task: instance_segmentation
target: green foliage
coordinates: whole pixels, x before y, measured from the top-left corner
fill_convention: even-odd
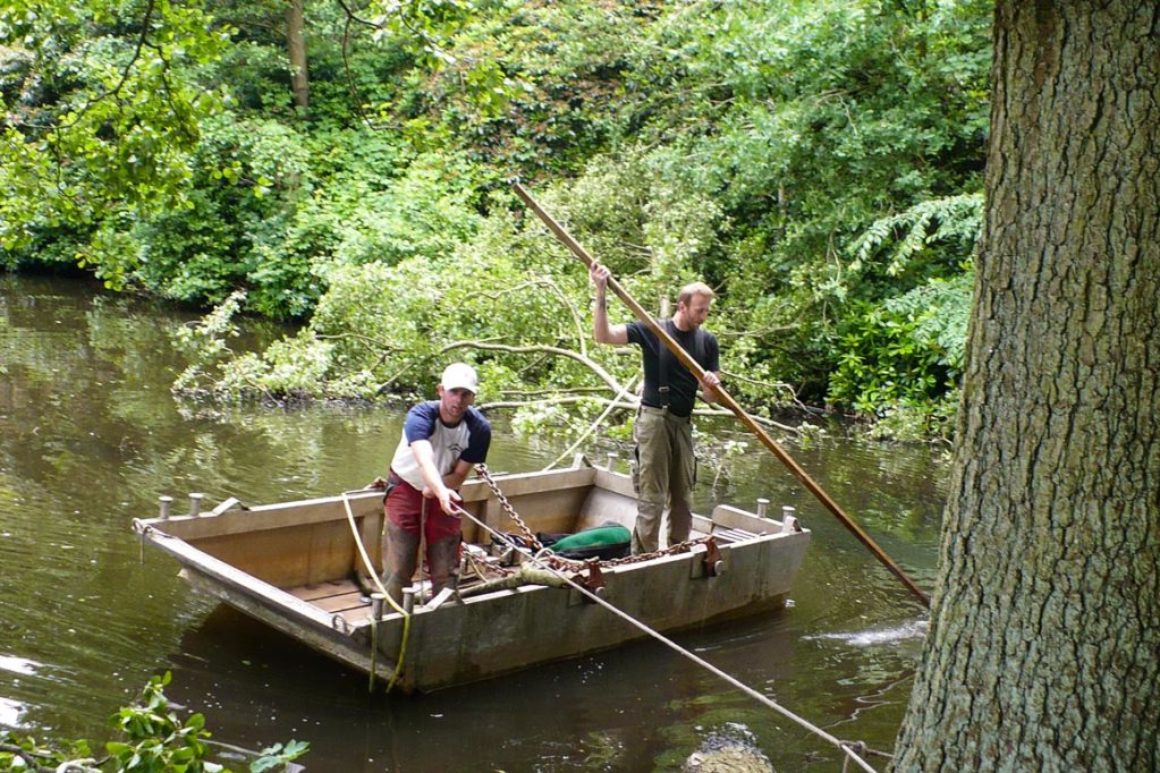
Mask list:
[[[32,738],[19,738],[8,732],[0,734],[0,770],[45,770],[51,765],[61,771],[96,771],[101,769],[147,773],[216,773],[229,770],[213,760],[204,716],[196,712],[183,720],[172,708],[163,691],[173,677],[168,671],[162,676],[151,677],[137,702],[118,710],[111,720],[121,739],[107,742],[104,746],[108,756],[100,760],[93,758],[89,741],[70,741],[61,746],[43,744]],[[250,766],[252,773],[286,769],[287,764],[308,753],[309,744],[292,740],[284,746],[280,743],[263,750]]]
[[[148,773],[167,771],[182,773],[186,771],[205,771],[212,773],[223,770],[221,765],[208,761],[209,748],[204,741],[210,734],[205,729],[204,715],[195,713],[183,722],[170,707],[162,689],[171,682],[171,674],[167,672],[163,677],[152,677],[145,688],[140,703],[122,708],[114,717],[114,723],[126,740],[107,742],[106,749],[115,761],[118,770]]]
[[[281,253],[266,261],[259,258],[266,239],[282,241],[298,202],[308,200],[312,178],[308,150],[295,130],[273,121],[257,119],[239,121],[233,116],[208,122],[197,155],[198,174],[187,207],[142,219],[132,226],[134,241],[151,246],[130,277],[134,282],[158,294],[186,302],[220,301],[237,287],[247,287],[253,307],[271,316],[302,314],[314,299],[308,261]]]
[[[616,274],[625,279],[631,292],[652,308],[659,311],[659,299],[687,282],[702,278],[697,269],[700,257],[717,245],[723,212],[712,198],[689,189],[652,163],[653,157],[632,153],[613,159],[598,158],[567,190],[547,194],[543,199],[558,216],[566,218],[576,236]]]
[[[602,384],[589,367],[552,349],[579,352],[623,382],[637,371],[637,359],[588,343],[587,286],[581,267],[517,206],[504,181],[521,174],[548,209],[650,309],[686,280],[704,279],[719,292],[710,326],[719,336],[732,394],[756,410],[801,398],[877,417],[937,414],[951,399],[958,374],[972,251],[980,222],[991,4],[982,0],[900,4],[874,0],[766,3],[739,0],[500,2],[416,0],[310,5],[307,20],[311,105],[300,110],[289,91],[283,5],[273,0],[226,0],[211,7],[156,5],[104,0],[81,5],[49,0],[48,11],[14,0],[0,6],[0,91],[7,117],[0,126],[0,255],[8,267],[78,262],[113,284],[192,304],[302,321],[303,330],[260,353],[234,354],[221,330],[207,335],[177,391],[218,396],[428,394],[441,363],[454,354],[478,362],[489,389],[546,391]],[[571,410],[579,427],[587,406]]]
[[[951,261],[958,256],[970,255],[981,231],[983,200],[982,195],[975,193],[924,201],[899,214],[879,219],[851,244],[851,250],[856,257],[849,267],[851,271],[859,271],[872,261],[877,251],[888,243],[892,243],[884,273],[892,277],[898,277],[908,271],[923,274],[923,262]],[[954,268],[953,263],[942,268],[941,273]],[[941,249],[932,249],[931,244],[940,243]]]
[[[67,742],[62,748],[55,744],[42,742],[33,737],[20,737],[9,731],[0,731],[0,770],[8,771],[41,770],[55,764],[73,763],[78,771],[81,765],[90,765],[95,762],[88,742],[83,740]]]
[[[189,302],[219,302],[236,287],[247,287],[248,308],[270,317],[302,317],[309,314],[325,286],[325,274],[331,264],[399,261],[409,257],[431,258],[449,252],[472,234],[477,217],[466,201],[472,193],[470,171],[452,157],[422,156],[401,167],[396,148],[382,136],[361,129],[337,130],[319,135],[303,135],[276,122],[255,119],[211,124],[199,152],[206,175],[192,195],[188,209],[158,215],[135,225],[133,242],[151,246],[131,278],[141,286],[174,299]],[[316,158],[329,152],[334,157],[329,165],[319,163]]]
[[[842,329],[843,354],[830,381],[830,399],[865,414],[883,416],[900,406],[912,409],[934,409],[947,394],[953,391],[962,370],[971,288],[970,275],[964,275],[951,282],[937,279],[852,318]]]
[[[879,272],[895,279],[886,286],[892,289],[909,284],[915,277],[928,279],[903,294],[890,296],[878,303],[862,302],[860,312],[849,316],[839,325],[838,364],[830,378],[828,399],[837,405],[850,408],[865,416],[894,417],[893,423],[905,425],[897,434],[915,434],[900,416],[918,415],[925,422],[946,412],[946,402],[953,399],[962,368],[973,277],[971,256],[982,225],[982,195],[965,194],[937,200],[925,201],[901,213],[874,222],[849,248],[856,255],[848,268],[853,272]],[[960,259],[966,271],[959,273],[951,262]],[[878,258],[884,253],[884,267]]]
[[[729,326],[754,334],[746,355],[799,386],[807,397],[820,398],[841,347],[837,326],[850,315],[904,293],[933,276],[953,277],[970,252],[946,239],[932,261],[940,271],[893,277],[877,265],[851,273],[844,258],[865,230],[892,213],[979,189],[986,115],[989,4],[978,2],[944,3],[910,15],[896,5],[835,2],[782,4],[728,2],[696,4],[655,24],[656,44],[639,48],[633,76],[645,78],[635,89],[654,96],[642,138],[671,137],[650,156],[693,191],[707,191],[723,208],[722,244],[703,256],[703,273],[728,292]]]
[[[173,338],[176,348],[184,353],[191,363],[175,380],[173,388],[175,392],[192,395],[201,395],[219,391],[217,387],[217,369],[223,362],[231,360],[234,354],[229,345],[229,339],[236,338],[241,332],[233,320],[245,298],[244,291],[235,291],[209,314],[196,323],[181,327],[174,333]]]
[[[110,250],[108,220],[185,206],[191,154],[199,139],[200,119],[214,113],[221,105],[219,94],[196,81],[196,68],[217,58],[228,41],[228,30],[219,29],[197,5],[141,4],[109,1],[77,4],[58,0],[39,3],[9,2],[0,7],[0,49],[21,62],[4,89],[5,116],[0,130],[0,249],[17,251],[35,242],[41,231],[62,228],[94,231],[98,236],[91,247],[81,243],[75,257],[82,266],[92,263],[110,286],[119,287],[132,257]]]
[[[391,265],[384,262],[333,261],[323,273],[326,288],[307,327],[261,352],[231,356],[223,341],[232,332],[220,323],[239,307],[219,309],[202,324],[181,332],[186,339],[203,330],[209,335],[189,351],[196,363],[178,382],[183,391],[254,397],[304,393],[333,397],[372,398],[386,390],[424,396],[433,393],[434,379],[448,359],[462,357],[476,362],[483,384],[482,400],[497,399],[499,389],[569,390],[578,386],[600,386],[591,369],[567,353],[577,351],[625,382],[637,371],[638,361],[592,343],[587,278],[580,263],[569,257],[546,258],[542,226],[535,220],[514,224],[503,209],[480,221],[474,239],[451,251],[406,257]],[[638,220],[620,223],[624,231],[608,227],[620,205],[616,194],[649,185],[650,180],[599,167],[589,181],[592,192],[578,209],[559,206],[577,224],[577,233],[640,243],[640,234],[652,234],[666,252],[623,256],[640,271],[625,278],[625,286],[639,298],[673,292],[674,285],[697,277],[681,265],[701,238],[707,238],[714,211],[711,202],[649,201]],[[574,407],[573,430],[582,426],[596,413]]]
[[[449,357],[472,357],[453,351],[473,342],[498,346],[523,345],[533,342],[579,346],[587,332],[577,314],[561,313],[561,306],[578,293],[582,276],[557,276],[553,267],[517,264],[504,223],[495,217],[475,241],[447,255],[410,257],[396,263],[332,264],[325,273],[327,288],[308,326],[294,337],[287,338],[262,353],[239,356],[221,370],[221,385],[248,395],[305,391],[333,396],[372,397],[384,389],[429,395],[434,389],[433,379]],[[538,351],[502,359],[484,354],[476,357],[485,389],[525,378],[534,383],[550,378],[573,379],[581,371],[547,352]]]
[[[290,762],[298,759],[308,752],[310,743],[292,740],[285,744],[277,743],[262,750],[261,756],[250,765],[250,773],[266,773],[264,771],[285,770]]]
[[[953,439],[954,420],[961,396],[961,388],[956,387],[934,401],[919,404],[899,403],[883,410],[867,432],[868,437],[877,440],[924,441],[939,440],[949,445]]]
[[[407,89],[377,106],[383,120],[405,118],[408,141],[423,150],[451,144],[468,153],[471,159],[492,168],[499,180],[517,171],[558,173],[578,168],[612,141],[624,121],[617,106],[623,95],[623,73],[627,65],[626,52],[636,46],[661,4],[633,2],[592,3],[582,0],[547,3],[481,3],[466,15],[467,3],[419,3],[383,3],[399,11],[389,14],[383,41],[399,42],[416,53],[418,66],[409,72]],[[428,15],[418,27],[410,22],[415,6],[454,7],[456,21],[432,23]]]

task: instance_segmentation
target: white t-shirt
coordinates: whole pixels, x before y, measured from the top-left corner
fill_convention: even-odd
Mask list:
[[[426,401],[411,408],[407,415],[401,437],[390,466],[392,471],[400,478],[420,491],[425,485],[410,445],[417,440],[429,440],[433,448],[435,465],[441,476],[453,470],[458,461],[464,461],[474,464],[484,462],[490,445],[491,430],[490,425],[482,413],[473,407],[468,408],[463,418],[457,425],[451,426],[444,424],[439,415],[439,401]]]

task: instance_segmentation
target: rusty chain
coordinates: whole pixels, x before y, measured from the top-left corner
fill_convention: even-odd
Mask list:
[[[587,566],[587,562],[579,559],[571,559],[556,555],[547,550],[518,514],[491,475],[484,463],[474,465],[476,471],[495,496],[502,510],[519,528],[523,537],[527,539],[534,548],[537,558],[544,560],[553,568],[579,571]],[[654,551],[612,559],[602,560],[598,563],[602,568],[643,562],[666,555],[670,555],[689,551],[695,546],[713,539],[710,535],[688,540]]]
[[[476,471],[495,496],[505,514],[518,526],[523,535],[530,542],[537,554],[545,548],[542,544],[514,509],[507,498],[492,477],[485,464],[480,463],[475,465]]]

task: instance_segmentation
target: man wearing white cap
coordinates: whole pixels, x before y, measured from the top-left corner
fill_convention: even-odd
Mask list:
[[[421,539],[426,538],[428,567],[434,593],[455,582],[462,523],[457,511],[460,498],[457,492],[474,464],[485,462],[492,431],[487,420],[473,405],[478,387],[476,370],[464,363],[453,363],[444,370],[437,391],[439,399],[416,404],[407,414],[401,439],[392,460],[385,504],[387,520],[387,590],[393,599],[400,602],[403,588],[409,584],[415,572]]]

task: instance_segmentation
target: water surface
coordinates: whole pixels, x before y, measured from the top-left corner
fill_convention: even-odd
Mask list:
[[[187,588],[170,558],[142,548],[130,527],[131,518],[155,515],[159,494],[173,495],[179,511],[189,491],[206,492],[207,507],[231,495],[249,503],[323,495],[362,486],[383,472],[401,429],[402,412],[396,408],[197,409],[175,403],[169,386],[183,365],[170,343],[170,331],[190,318],[171,309],[109,296],[73,280],[0,277],[0,726],[40,736],[108,738],[112,712],[133,699],[151,675],[173,671],[167,695],[190,711],[203,711],[215,740],[251,750],[293,738],[311,742],[308,769],[358,771],[543,770],[673,770],[713,732],[740,726],[780,770],[841,770],[841,757],[833,748],[659,643],[646,642],[481,683],[412,698],[368,692],[365,679]],[[793,506],[815,537],[785,612],[679,634],[677,643],[839,738],[864,740],[875,749],[890,749],[909,693],[926,617],[904,588],[755,440],[749,454],[730,463],[729,475],[696,495],[699,512],[720,501],[751,507],[759,496]],[[946,465],[937,449],[870,445],[836,434],[805,446],[781,437],[790,453],[924,588],[932,585]],[[570,444],[567,439],[516,437],[498,416],[490,468],[522,472],[543,468]],[[584,450],[602,460],[608,447],[596,441]],[[712,428],[722,438],[737,426],[727,421]]]

